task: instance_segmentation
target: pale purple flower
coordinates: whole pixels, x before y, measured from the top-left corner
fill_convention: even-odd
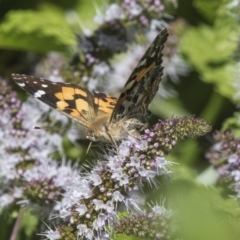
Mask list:
[[[206,156],[210,161],[210,162],[216,169],[219,175],[219,180],[223,180],[229,183],[229,187],[236,192],[236,197],[240,196],[239,192],[240,172],[240,157],[239,150],[240,138],[235,137],[233,133],[229,131],[221,132],[219,131],[214,134],[214,138],[216,142],[207,153]]]
[[[105,16],[105,21],[112,21],[116,19],[124,19],[124,12],[122,8],[118,5],[115,3],[114,3],[110,5],[106,11]]]
[[[49,230],[48,230],[44,233],[40,234],[46,237],[47,239],[52,240],[57,240],[61,238],[61,236],[57,230],[53,230],[49,228]]]
[[[121,191],[114,191],[112,195],[112,197],[113,201],[120,202],[122,202],[124,200],[124,196],[119,192]]]
[[[0,141],[0,155],[2,160],[0,162],[1,180],[6,187],[2,193],[4,205],[8,204],[21,203],[28,204],[29,202],[43,204],[53,204],[58,200],[60,200],[62,192],[64,192],[64,188],[68,183],[70,179],[75,174],[71,167],[63,163],[59,166],[51,157],[52,152],[58,150],[62,153],[61,139],[60,135],[56,133],[51,134],[43,129],[31,129],[36,125],[41,126],[40,117],[48,108],[37,106],[43,106],[28,101],[20,105],[20,101],[16,98],[16,94],[7,86],[5,82],[0,81],[1,87],[0,94],[6,94],[4,98],[6,108],[1,108],[2,115],[9,119],[7,123],[4,119],[0,125],[2,137]]]
[[[97,218],[98,219],[94,220],[93,224],[93,228],[97,230],[99,229],[101,230],[104,226],[108,217],[106,214],[100,213]]]
[[[85,236],[86,239],[93,239],[94,235],[93,230],[89,228],[84,224],[81,224],[77,226],[78,232],[78,234],[81,238],[81,236]]]
[[[89,180],[92,182],[93,186],[97,186],[101,184],[102,183],[102,179],[101,178],[96,172],[92,172],[89,177]]]
[[[85,204],[80,204],[76,209],[76,210],[79,214],[80,216],[84,215],[87,211],[87,208]]]

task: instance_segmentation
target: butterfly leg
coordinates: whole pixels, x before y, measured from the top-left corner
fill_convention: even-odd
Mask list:
[[[111,141],[116,148],[118,153],[118,147],[116,142],[112,136],[110,136],[112,135],[108,133],[108,135],[111,140]]]
[[[91,147],[93,142],[91,141],[88,146],[86,153],[87,155]]]

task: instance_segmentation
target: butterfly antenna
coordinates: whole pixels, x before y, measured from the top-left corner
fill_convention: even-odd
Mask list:
[[[37,126],[33,126],[33,129],[44,129],[42,128]]]
[[[33,126],[32,129],[45,130],[51,130],[53,128],[49,127],[45,127]]]
[[[88,146],[86,153],[87,155],[91,147],[93,142],[91,141]]]
[[[43,130],[49,131],[47,130],[51,131],[55,131],[53,132],[58,131],[58,132],[66,130],[68,128],[62,128],[62,129],[59,127],[53,126],[45,127],[33,126],[32,129]]]

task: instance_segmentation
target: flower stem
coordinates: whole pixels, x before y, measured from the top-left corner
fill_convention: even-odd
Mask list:
[[[15,222],[13,230],[11,235],[10,240],[16,240],[19,234],[18,235],[19,231],[19,230],[23,216],[23,209],[20,209],[19,214],[18,212],[18,216]]]

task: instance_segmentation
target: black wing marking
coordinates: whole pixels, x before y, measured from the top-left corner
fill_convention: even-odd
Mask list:
[[[153,42],[147,50],[130,76],[126,83],[122,92],[119,97],[115,108],[111,117],[111,121],[117,121],[120,119],[138,118],[141,122],[145,122],[149,114],[148,107],[155,95],[158,89],[163,74],[162,59],[162,52],[163,48],[168,36],[167,30],[163,29],[157,36]]]
[[[79,122],[87,128],[96,118],[97,114],[106,114],[111,115],[116,103],[116,99],[108,96],[102,93],[92,92],[78,85],[74,84],[68,84],[60,82],[52,82],[48,80],[22,74],[12,74],[12,77],[17,84],[25,90],[36,98],[45,103],[51,107],[55,109]]]

